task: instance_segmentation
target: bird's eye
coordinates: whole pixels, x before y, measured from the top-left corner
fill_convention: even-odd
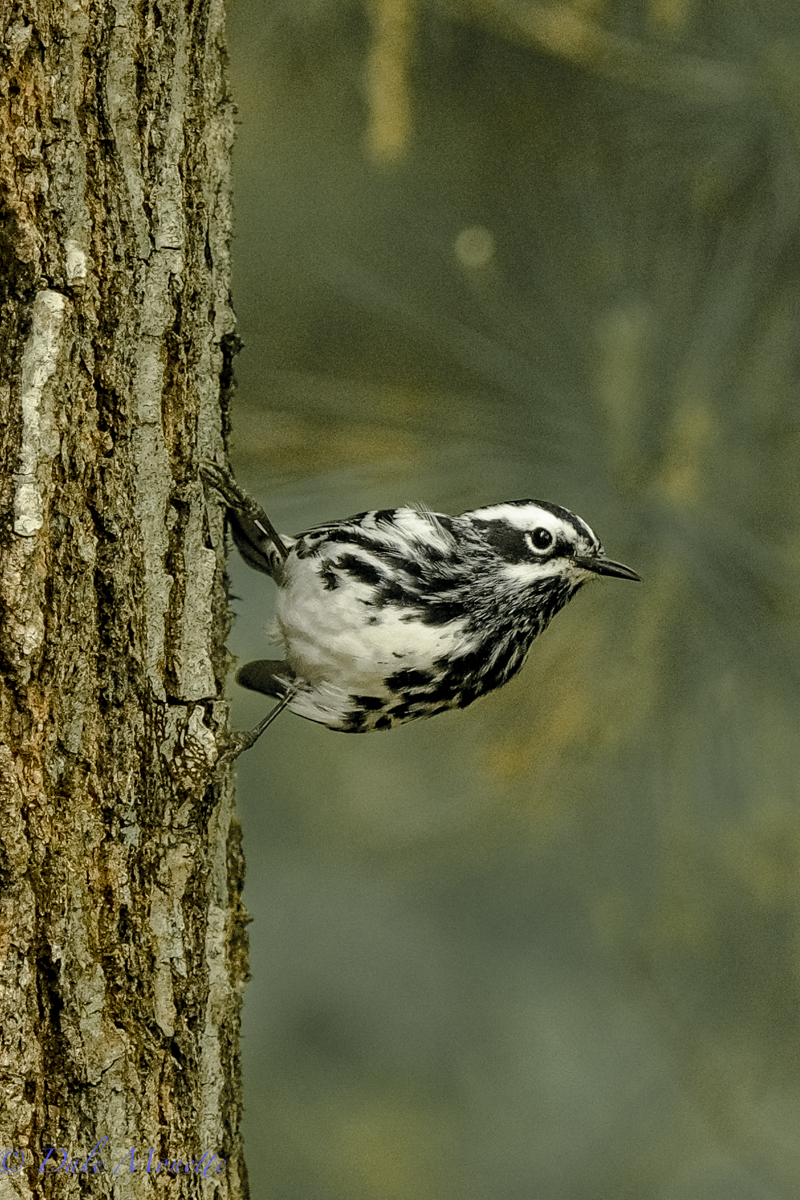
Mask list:
[[[544,551],[550,548],[553,543],[553,536],[549,530],[539,527],[534,530],[530,536],[531,543],[533,548],[540,551]]]

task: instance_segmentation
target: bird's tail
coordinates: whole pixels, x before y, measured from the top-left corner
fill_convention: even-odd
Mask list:
[[[280,551],[271,536],[246,514],[229,507],[228,512],[230,527],[234,542],[242,557],[248,565],[273,577],[280,581],[285,557]],[[283,544],[292,546],[294,539],[284,537]]]
[[[216,490],[227,506],[230,526],[234,541],[245,561],[252,567],[269,575],[280,584],[283,576],[283,565],[295,540],[279,534],[262,508],[243,491],[228,468],[207,460],[201,466],[200,473],[205,482]]]

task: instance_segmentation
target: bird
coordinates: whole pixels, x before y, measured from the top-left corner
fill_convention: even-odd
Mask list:
[[[274,633],[284,647],[284,659],[247,662],[235,676],[239,684],[280,701],[244,741],[250,746],[284,708],[335,731],[357,733],[389,729],[406,722],[465,707],[502,686],[520,670],[535,639],[587,581],[598,576],[641,581],[636,571],[607,557],[596,534],[579,516],[556,504],[530,499],[499,502],[454,516],[432,511],[422,504],[370,511],[317,525],[292,537],[279,534],[261,507],[245,494],[228,468],[206,462],[201,473],[226,504],[233,541],[247,564],[271,577],[278,587]]]

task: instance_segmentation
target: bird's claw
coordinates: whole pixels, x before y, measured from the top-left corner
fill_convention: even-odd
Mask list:
[[[234,760],[254,745],[259,735],[257,731],[240,730],[228,731],[225,747],[220,757],[228,762]]]
[[[287,706],[293,698],[293,692],[289,692],[262,720],[253,730],[247,730],[229,731],[227,735],[227,744],[221,756],[227,760],[233,760],[253,746],[265,730]]]
[[[221,495],[229,507],[253,519],[257,519],[262,513],[261,507],[244,492],[229,469],[209,460],[204,460],[200,466],[200,473],[203,480]]]

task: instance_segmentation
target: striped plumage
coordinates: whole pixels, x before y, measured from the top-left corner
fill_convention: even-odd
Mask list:
[[[242,685],[281,699],[293,712],[338,731],[368,732],[466,705],[509,680],[520,668],[533,641],[588,578],[601,573],[636,579],[635,572],[605,558],[597,536],[581,519],[559,506],[531,500],[506,502],[451,517],[419,506],[369,512],[315,527],[293,538],[279,538],[263,515],[228,478],[208,470],[207,475],[227,500],[235,543],[249,564],[271,575],[279,587],[275,630],[285,649],[285,660],[247,663],[236,676]]]

